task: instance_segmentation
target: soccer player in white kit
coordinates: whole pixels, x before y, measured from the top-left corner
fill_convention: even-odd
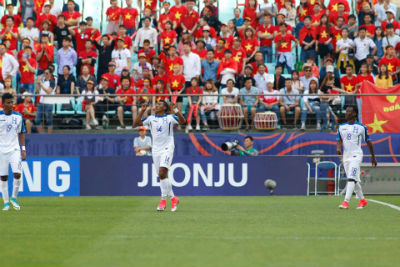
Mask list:
[[[161,199],[156,210],[161,211],[166,209],[167,204],[166,200],[168,196],[171,198],[171,211],[176,211],[180,199],[174,195],[172,188],[171,182],[168,177],[168,169],[170,168],[172,161],[175,147],[174,142],[173,129],[175,124],[185,124],[185,119],[176,107],[174,103],[170,103],[170,107],[165,101],[158,101],[155,107],[155,114],[142,119],[143,115],[147,108],[147,103],[142,104],[140,111],[134,122],[134,126],[141,126],[143,125],[150,129],[153,141],[152,152],[153,161],[159,177],[160,179],[161,195]],[[175,115],[171,114],[167,114],[169,108]]]
[[[12,110],[14,102],[14,96],[8,92],[2,95],[3,110],[0,113],[0,166],[1,190],[4,203],[3,211],[9,210],[10,206],[10,201],[15,210],[20,210],[20,206],[16,199],[21,182],[21,171],[22,173],[21,160],[26,160],[25,140],[25,136],[24,134],[26,131],[23,118],[21,114]],[[14,176],[12,195],[11,199],[9,199],[8,184],[9,165],[10,165]]]
[[[342,155],[341,149],[343,145],[343,164],[348,181],[347,182],[345,198],[343,203],[338,207],[342,209],[348,209],[350,199],[354,191],[360,200],[357,209],[362,209],[367,205],[367,201],[364,197],[360,183],[360,167],[363,157],[363,152],[361,148],[362,139],[367,143],[367,144],[371,154],[371,162],[373,167],[377,167],[377,162],[375,156],[373,147],[368,134],[366,126],[356,121],[357,115],[356,107],[351,106],[347,107],[345,115],[346,123],[342,124],[338,127],[337,140],[337,155]]]

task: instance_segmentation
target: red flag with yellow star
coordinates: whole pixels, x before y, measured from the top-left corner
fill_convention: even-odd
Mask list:
[[[378,93],[383,95],[381,96],[362,96],[362,121],[364,125],[366,125],[371,133],[400,133],[400,96],[391,96],[386,94],[397,93],[400,91],[400,84],[387,89],[383,89],[379,88],[374,84],[364,80],[361,87],[361,94],[373,94]]]

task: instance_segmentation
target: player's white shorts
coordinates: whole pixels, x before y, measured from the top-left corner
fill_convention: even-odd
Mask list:
[[[347,179],[352,179],[358,182],[360,182],[360,166],[362,162],[362,157],[360,156],[353,156],[343,161],[343,165],[344,167]]]
[[[165,150],[158,152],[152,152],[152,156],[155,168],[155,169],[157,172],[158,173],[160,167],[163,167],[169,169],[172,163],[173,156],[174,152],[174,149],[170,148],[166,148]]]
[[[22,171],[21,158],[21,153],[19,150],[15,150],[7,153],[0,153],[0,176],[8,176],[9,174],[9,165],[11,165],[12,172],[15,173],[21,173]]]

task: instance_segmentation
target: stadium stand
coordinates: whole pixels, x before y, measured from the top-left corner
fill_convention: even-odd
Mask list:
[[[186,131],[216,129],[232,130],[241,128],[267,130],[283,127],[322,130],[334,130],[346,106],[353,105],[361,109],[360,86],[363,80],[374,82],[381,88],[387,88],[399,83],[400,63],[398,56],[400,49],[400,24],[397,19],[397,7],[390,0],[376,1],[319,0],[281,1],[256,0],[236,1],[221,0],[125,1],[62,1],[24,0],[18,5],[13,1],[5,1],[2,11],[0,38],[3,42],[0,46],[0,94],[11,91],[16,97],[15,109],[21,112],[33,131],[42,132],[45,125],[50,133],[53,128],[94,129],[129,129],[142,103],[149,102],[148,114],[152,113],[155,102],[161,99],[176,102],[187,118]]]

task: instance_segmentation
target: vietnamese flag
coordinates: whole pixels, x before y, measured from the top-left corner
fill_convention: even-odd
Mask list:
[[[386,94],[396,93],[400,93],[400,84],[387,89],[383,89],[379,88],[374,84],[365,80],[361,86],[361,94],[371,94],[378,93],[384,96],[362,96],[362,118],[363,124],[367,126],[370,133],[400,133],[400,96],[391,96]]]
[[[224,58],[220,63],[217,72],[217,77],[219,77],[222,71],[226,69],[230,69],[236,72],[237,74],[238,70],[238,65],[236,61],[232,58],[228,60],[227,60]]]

